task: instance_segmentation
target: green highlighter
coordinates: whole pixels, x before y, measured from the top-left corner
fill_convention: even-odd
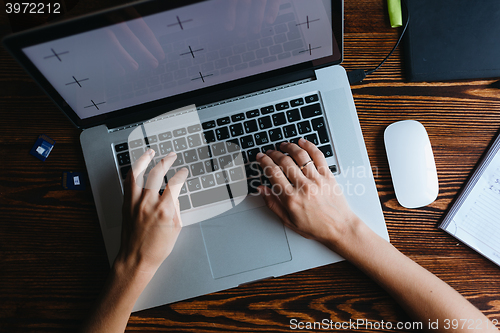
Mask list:
[[[393,27],[393,28],[402,26],[402,15],[401,4],[401,0],[387,0],[389,16],[390,18],[391,27]]]

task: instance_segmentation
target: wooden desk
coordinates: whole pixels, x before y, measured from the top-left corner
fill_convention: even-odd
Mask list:
[[[0,332],[72,332],[76,329],[100,291],[109,269],[91,191],[66,191],[61,188],[61,173],[65,170],[84,171],[85,167],[79,142],[79,133],[4,50],[0,48],[0,154]],[[353,87],[353,93],[392,243],[401,251],[451,285],[489,317],[500,321],[500,268],[437,228],[440,221],[483,153],[500,128],[500,91],[488,87],[493,80],[408,84],[404,80],[399,49],[382,68],[359,85]],[[218,331],[241,332],[290,332],[290,318],[305,321],[320,321],[325,318],[341,322],[362,319],[378,322],[412,322],[387,293],[348,262],[336,264],[261,282],[133,314],[128,325],[129,331],[212,332]],[[383,131],[390,123],[403,119],[417,119],[426,126],[433,146],[439,175],[440,193],[438,199],[428,207],[410,210],[400,207],[395,198],[383,145]],[[382,0],[347,0],[346,5],[345,69],[372,68],[391,50],[399,32],[388,27],[387,8]],[[27,154],[40,133],[46,134],[57,141],[55,148],[44,163]],[[74,16],[105,5],[101,2],[82,1],[66,14]],[[9,28],[3,21],[2,26],[4,35]]]

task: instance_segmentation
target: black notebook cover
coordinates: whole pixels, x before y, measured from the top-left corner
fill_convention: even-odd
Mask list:
[[[500,0],[406,0],[410,19],[405,42],[406,77],[410,81],[433,81],[463,79],[489,78],[500,77]]]

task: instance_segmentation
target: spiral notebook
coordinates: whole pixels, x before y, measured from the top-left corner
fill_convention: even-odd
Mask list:
[[[477,168],[445,218],[439,227],[452,235],[470,247],[500,266],[500,215],[500,134],[494,142]]]

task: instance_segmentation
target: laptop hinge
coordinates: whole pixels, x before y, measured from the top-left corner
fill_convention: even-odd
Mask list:
[[[201,110],[220,105],[226,104],[237,101],[272,92],[298,85],[313,81],[310,78],[291,83],[271,88],[258,91],[244,95],[239,96],[220,101],[213,103],[207,104],[197,107],[197,110]]]
[[[244,96],[252,94],[256,91],[263,91],[293,84],[307,80],[311,81],[316,79],[315,71],[312,69],[307,69],[273,77],[255,82],[244,84],[230,88],[217,90],[215,86],[209,88],[214,90],[204,94],[199,95],[190,93],[183,98],[168,98],[164,101],[160,100],[156,101],[150,103],[151,107],[144,105],[140,112],[135,112],[130,115],[108,120],[106,124],[108,128],[113,129],[128,127],[155,117],[164,113],[170,110],[174,110],[191,104],[200,105],[207,105],[217,103],[224,100],[230,100],[240,96]]]
[[[294,82],[260,90],[226,99],[197,106],[197,110],[202,110],[206,109],[220,105],[226,104],[244,99],[249,98],[260,95],[299,85],[309,82],[313,81],[313,78],[308,78],[300,80]],[[139,125],[150,119],[140,122],[126,125],[113,128],[108,129],[109,133],[132,128]],[[163,108],[165,114],[165,109]],[[171,109],[174,110],[174,108]]]

